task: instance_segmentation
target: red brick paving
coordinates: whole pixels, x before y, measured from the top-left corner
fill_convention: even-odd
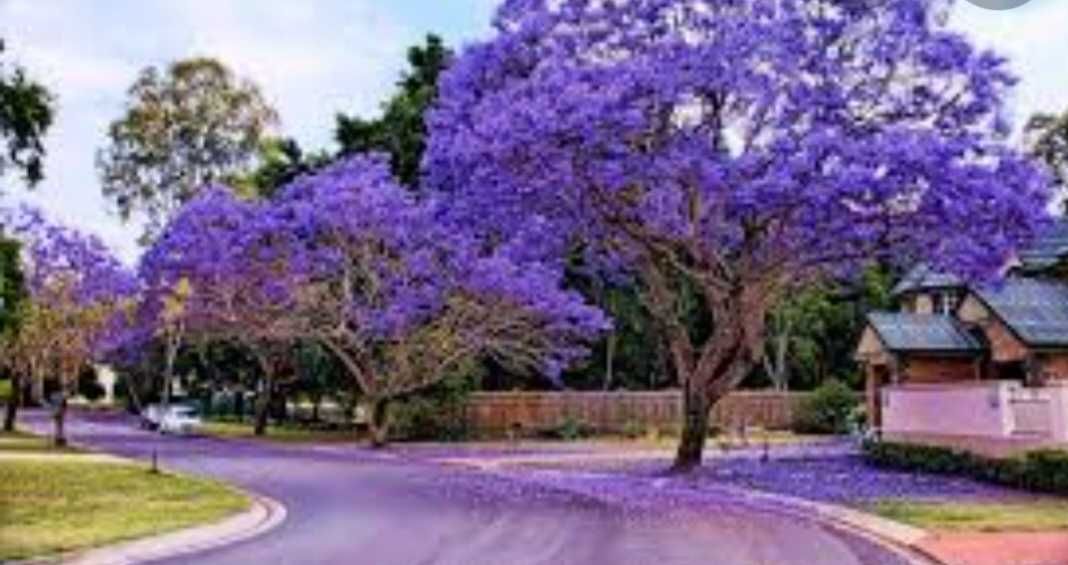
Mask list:
[[[1038,532],[1034,533],[939,533],[923,540],[918,544],[920,548],[949,565],[1068,565],[1068,532]]]

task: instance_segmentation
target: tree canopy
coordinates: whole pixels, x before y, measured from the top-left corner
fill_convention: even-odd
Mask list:
[[[667,337],[676,379],[685,390],[686,420],[675,467],[686,470],[700,461],[710,407],[749,374],[763,356],[768,311],[797,283],[855,272],[870,261],[895,257],[926,257],[938,267],[972,277],[991,276],[1044,219],[1048,180],[1026,157],[1008,145],[1003,100],[1014,81],[1001,56],[974,48],[965,36],[945,28],[944,3],[910,0],[873,4],[865,2],[753,0],[725,3],[655,0],[625,2],[509,0],[497,11],[495,37],[465,49],[442,76],[438,102],[430,117],[424,188],[449,195],[451,217],[472,227],[487,244],[510,255],[561,262],[578,241],[603,272],[639,280],[645,304]],[[680,316],[695,299],[704,325],[693,326]]]
[[[407,58],[409,67],[397,84],[399,91],[383,105],[382,116],[369,120],[356,116],[338,115],[335,137],[340,146],[340,155],[349,155],[370,152],[383,152],[390,155],[392,170],[402,184],[413,188],[417,183],[425,145],[426,129],[424,115],[437,96],[438,77],[447,66],[452,54],[437,35],[428,35],[423,44],[414,46],[409,49]]]
[[[52,124],[54,117],[54,98],[44,86],[28,78],[23,68],[7,64],[0,59],[0,144],[5,147],[0,155],[0,175],[12,167],[19,171],[31,186],[43,179],[43,159],[45,155],[43,140],[46,132]],[[4,41],[0,38],[0,58],[4,57]]]
[[[165,69],[147,67],[128,91],[128,103],[123,116],[111,123],[108,132],[109,144],[98,152],[97,161],[104,196],[112,202],[125,221],[135,214],[143,214],[147,222],[144,240],[150,240],[182,204],[189,201],[205,186],[248,171],[254,162],[266,132],[277,120],[276,112],[268,105],[255,83],[237,77],[222,63],[213,59],[196,58],[174,62]]]
[[[165,300],[181,280],[190,286],[183,313],[189,333],[241,342],[259,359],[265,379],[263,399],[273,392],[272,376],[292,367],[294,346],[311,340],[337,357],[349,378],[375,406],[375,441],[384,441],[386,403],[394,397],[426,388],[444,378],[457,366],[483,356],[555,379],[565,367],[586,354],[586,342],[609,325],[598,310],[588,307],[577,294],[560,290],[560,272],[548,266],[485,252],[460,226],[438,222],[440,204],[432,199],[420,201],[399,186],[382,156],[344,158],[312,175],[301,176],[271,200],[240,201],[226,188],[209,189],[185,205],[145,256],[141,268],[148,314],[140,319],[150,328],[162,324]]]

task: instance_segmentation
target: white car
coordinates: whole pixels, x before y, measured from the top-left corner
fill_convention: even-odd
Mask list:
[[[158,427],[161,433],[166,434],[188,434],[193,432],[201,426],[202,422],[194,407],[182,405],[174,405],[162,414]]]
[[[150,404],[141,413],[140,425],[144,429],[149,429],[154,430],[159,428],[162,417],[163,410],[162,406],[155,404]]]

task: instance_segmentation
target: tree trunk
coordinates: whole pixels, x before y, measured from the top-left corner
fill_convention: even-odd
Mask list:
[[[254,436],[264,436],[266,433],[273,392],[273,376],[265,376],[264,386],[259,398],[257,399],[254,432]]]
[[[384,447],[389,443],[389,426],[390,422],[388,408],[388,399],[380,398],[372,401],[371,406],[371,414],[369,426],[371,446],[376,449]]]
[[[312,408],[311,421],[316,423],[320,421],[320,408],[322,400],[322,396],[317,394],[312,397]]]
[[[704,392],[687,381],[684,387],[683,404],[683,426],[679,445],[674,463],[671,470],[678,473],[684,473],[700,466],[709,430],[709,418],[710,410],[713,404]]]
[[[616,332],[612,332],[607,339],[606,356],[606,368],[603,389],[607,391],[611,390],[614,376],[614,361],[616,346],[617,336]]]
[[[21,402],[21,397],[23,394],[22,385],[22,381],[20,377],[16,375],[12,375],[11,380],[11,393],[7,400],[5,417],[3,427],[4,432],[13,432],[15,428],[15,423],[17,416],[17,411]]]
[[[67,408],[67,396],[64,390],[59,393],[60,397],[57,404],[54,408],[54,445],[57,447],[66,447],[68,442],[65,432],[65,419]]]
[[[31,388],[30,401],[32,406],[41,406],[45,404],[45,385],[43,376],[34,376],[31,380]]]

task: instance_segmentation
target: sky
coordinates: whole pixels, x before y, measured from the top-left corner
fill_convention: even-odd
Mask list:
[[[294,137],[307,149],[330,148],[336,112],[374,116],[403,67],[405,50],[431,31],[443,36],[448,44],[457,46],[489,36],[494,0],[0,0],[0,36],[7,44],[10,56],[58,96],[58,117],[46,141],[45,181],[29,193],[14,178],[0,179],[4,201],[22,200],[42,207],[53,218],[97,234],[131,264],[141,251],[135,241],[140,227],[122,223],[101,195],[94,162],[97,149],[105,144],[107,125],[122,114],[126,90],[142,68],[192,56],[214,56],[232,67],[238,75],[254,80],[281,115],[280,133]],[[1028,5],[1009,11],[989,11],[961,1],[955,6],[949,25],[970,35],[979,45],[994,48],[1008,57],[1021,82],[1010,104],[1019,124],[1036,111],[1058,112],[1068,108],[1068,34],[1062,33],[1068,18],[1068,2],[1061,0],[1032,0]]]

